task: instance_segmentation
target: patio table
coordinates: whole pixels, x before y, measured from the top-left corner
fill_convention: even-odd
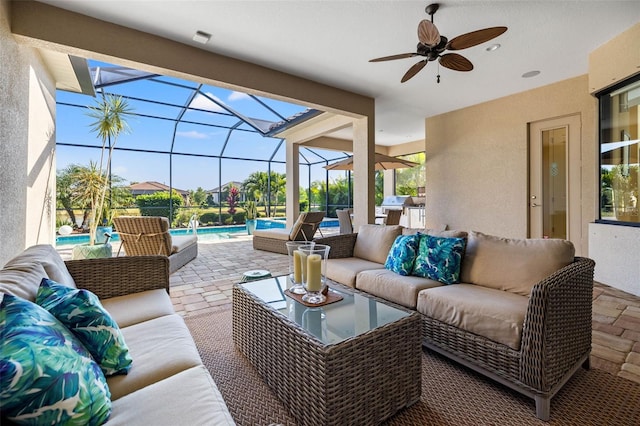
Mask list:
[[[419,401],[421,393],[421,322],[418,313],[394,306],[364,293],[333,283],[330,289],[343,296],[343,300],[320,307],[309,308],[284,294],[288,284],[288,277],[274,277],[261,280],[236,284],[233,289],[233,338],[236,345],[247,358],[300,425],[377,424],[388,418],[401,409]]]

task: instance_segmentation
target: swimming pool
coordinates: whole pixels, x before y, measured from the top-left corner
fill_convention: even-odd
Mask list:
[[[201,227],[197,229],[198,241],[203,243],[216,241],[233,238],[242,235],[246,235],[247,230],[245,225],[226,225],[224,226]],[[89,242],[89,234],[74,234],[76,235],[56,236],[56,247],[71,246],[81,244],[85,244]],[[263,229],[286,228],[285,219],[258,219],[255,229]],[[338,219],[326,218],[319,226],[323,228],[339,226]],[[192,234],[192,230],[183,228],[169,230],[171,235],[187,235]],[[120,240],[118,233],[114,232],[110,241],[119,242]]]
[[[246,225],[229,225],[227,226],[203,227],[197,229],[198,242],[208,242],[231,238],[239,235],[246,234]],[[89,242],[89,234],[75,234],[77,235],[59,236],[56,237],[56,247],[70,246],[71,245],[85,244]],[[192,234],[192,230],[184,228],[179,229],[169,229],[170,235],[188,235]],[[120,242],[119,234],[115,231],[112,235],[111,241]]]

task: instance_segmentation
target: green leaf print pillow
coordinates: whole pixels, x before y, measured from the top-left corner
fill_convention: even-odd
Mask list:
[[[420,233],[416,234],[410,235],[401,235],[396,238],[392,246],[385,263],[385,268],[403,276],[411,275],[415,260],[417,255],[420,239]]]
[[[103,373],[81,342],[52,315],[44,309],[29,301],[8,294],[0,295],[0,331],[3,337],[3,343],[0,347],[0,404],[3,416],[18,424],[99,425],[107,421],[111,412],[110,392]]]
[[[414,264],[413,275],[427,278],[441,282],[448,285],[459,282],[461,264],[466,245],[466,238],[449,238],[439,237],[423,234],[421,236],[418,253]]]
[[[116,374],[126,374],[131,366],[132,360],[120,329],[109,313],[104,309],[96,295],[87,290],[71,288],[45,278],[41,283],[36,296],[36,303],[51,313],[75,335],[85,346],[102,369],[103,373],[108,376]]]

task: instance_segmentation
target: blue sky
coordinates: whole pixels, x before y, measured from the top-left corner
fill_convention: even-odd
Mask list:
[[[178,117],[182,106],[186,104],[198,84],[164,76],[156,77],[154,81],[142,80],[106,87],[104,91],[130,97],[129,104],[137,115],[128,121],[132,132],[122,135],[115,145],[120,148],[141,149],[152,151],[170,151],[174,130],[176,134],[173,151],[180,153],[202,155],[220,155],[228,136],[224,156],[267,160],[273,155],[275,160],[285,161],[284,142],[274,156],[281,139],[265,138],[253,131],[249,125],[241,124],[229,135],[229,129],[208,126],[195,123],[215,123],[225,126],[234,126],[240,121],[206,97],[219,100],[244,116],[275,122],[305,110],[304,106],[291,104],[262,97],[258,98],[265,106],[243,93],[211,86],[203,86],[201,90],[206,96],[199,94],[191,101],[191,106],[205,111],[188,110],[177,127],[172,119]],[[267,171],[267,163],[235,160],[222,160],[222,169],[218,159],[195,156],[174,155],[172,165],[167,154],[131,152],[115,150],[112,165],[113,173],[125,179],[126,183],[149,181],[157,181],[169,185],[169,169],[173,170],[173,187],[186,190],[194,190],[198,187],[211,189],[230,181],[242,181],[251,173],[257,171]],[[57,170],[61,169],[70,164],[88,165],[89,160],[99,161],[100,150],[76,145],[100,146],[101,142],[90,130],[91,119],[86,115],[86,109],[71,105],[90,105],[95,102],[93,97],[58,90],[56,138],[57,142]],[[320,165],[312,166],[312,180],[324,179],[324,170]],[[281,173],[285,173],[285,165],[272,163],[272,170]],[[320,154],[334,158],[341,157],[343,153],[324,151]],[[301,185],[306,186],[304,179],[308,174],[306,166],[301,169]],[[108,67],[112,65],[89,60],[89,66]],[[320,159],[305,151],[305,156],[316,161]],[[164,104],[144,102],[135,98],[153,100]],[[345,172],[331,172],[330,177],[337,177]],[[72,144],[77,146],[67,146],[59,144]],[[189,87],[177,87],[176,84]],[[149,118],[155,116],[163,118]]]

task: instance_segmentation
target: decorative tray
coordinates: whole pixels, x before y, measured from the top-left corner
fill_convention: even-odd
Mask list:
[[[338,292],[330,290],[324,292],[326,299],[324,302],[316,304],[306,302],[301,299],[303,295],[299,294],[291,293],[287,288],[284,292],[287,296],[308,307],[318,307],[337,302],[343,299],[343,296],[338,293]]]

